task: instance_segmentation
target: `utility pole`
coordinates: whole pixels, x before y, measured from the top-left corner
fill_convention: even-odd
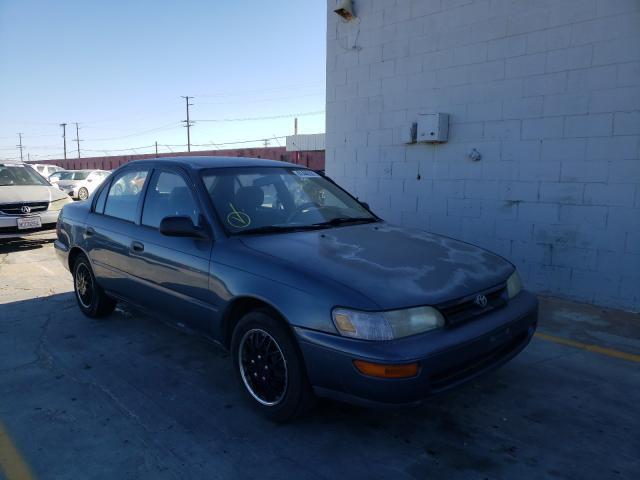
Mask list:
[[[264,139],[263,142],[264,148],[267,148],[269,145],[269,141],[268,139]]]
[[[190,127],[194,124],[190,122],[189,109],[189,107],[194,105],[189,103],[189,99],[193,99],[193,97],[191,96],[181,96],[181,98],[184,98],[186,103],[186,120],[182,121],[187,129],[187,140],[188,152],[192,151],[191,150],[190,131]]]
[[[294,136],[297,136],[298,132],[298,119],[296,116],[294,119]],[[299,164],[299,151],[296,151],[295,154],[295,159],[294,163]],[[297,139],[294,140],[297,141]]]
[[[21,163],[23,160],[23,154],[22,133],[18,133],[19,139],[19,144],[17,145],[17,149],[18,147],[20,151],[20,157]]]
[[[66,123],[61,123],[60,126],[61,126],[63,130],[62,139],[63,137],[64,155],[64,159],[67,160],[67,155],[66,136]]]
[[[79,160],[81,158],[80,147],[79,131],[79,127],[77,122],[75,122],[76,130],[76,138],[75,142],[77,143],[77,150]]]
[[[155,153],[157,159],[158,156],[158,143],[159,142],[155,141]]]

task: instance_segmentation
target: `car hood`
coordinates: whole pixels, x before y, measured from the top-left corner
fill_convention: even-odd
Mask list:
[[[51,186],[39,185],[17,186],[0,186],[0,203],[38,202],[49,202],[61,199],[66,197],[66,194],[55,187]]]
[[[497,255],[475,246],[446,237],[417,230],[394,226],[384,223],[375,223],[301,232],[245,237],[241,240],[245,246],[291,264],[295,268],[309,274],[327,277],[367,297],[381,309],[390,309],[421,305],[435,305],[481,291],[506,281],[515,268],[509,262]]]

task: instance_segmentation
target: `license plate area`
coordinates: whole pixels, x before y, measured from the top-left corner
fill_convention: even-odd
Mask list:
[[[41,219],[38,215],[34,217],[25,217],[17,219],[17,229],[22,230],[40,228],[42,227]]]

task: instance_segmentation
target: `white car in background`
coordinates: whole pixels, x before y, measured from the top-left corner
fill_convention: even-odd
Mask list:
[[[111,173],[103,170],[68,170],[61,172],[57,180],[57,187],[61,190],[66,193],[72,198],[82,200],[86,200],[89,196]]]
[[[56,172],[63,171],[64,169],[56,165],[48,164],[30,164],[28,165],[37,171],[37,172],[45,178],[47,178]]]
[[[67,170],[62,169],[64,170],[57,171],[53,173],[47,178],[49,182],[53,185],[57,187],[61,176],[66,173],[71,171]]]
[[[5,161],[0,161],[0,239],[19,237],[26,237],[55,229],[59,213],[63,206],[71,201],[69,197],[59,190],[52,186],[30,166],[21,162]]]

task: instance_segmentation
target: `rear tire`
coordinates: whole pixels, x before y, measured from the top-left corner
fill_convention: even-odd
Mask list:
[[[74,263],[73,271],[73,275],[75,296],[79,307],[83,314],[91,318],[98,318],[103,317],[112,313],[116,305],[116,301],[106,295],[102,289],[97,283],[89,261],[84,254],[79,254]]]
[[[78,198],[82,201],[87,200],[88,196],[89,198],[89,193],[87,189],[84,187],[83,187],[79,189],[78,194]]]
[[[311,408],[314,402],[314,396],[307,377],[302,357],[294,338],[288,327],[269,310],[261,309],[246,314],[238,323],[233,332],[231,343],[231,351],[235,373],[243,391],[253,406],[265,416],[275,422],[284,422],[298,416]]]

